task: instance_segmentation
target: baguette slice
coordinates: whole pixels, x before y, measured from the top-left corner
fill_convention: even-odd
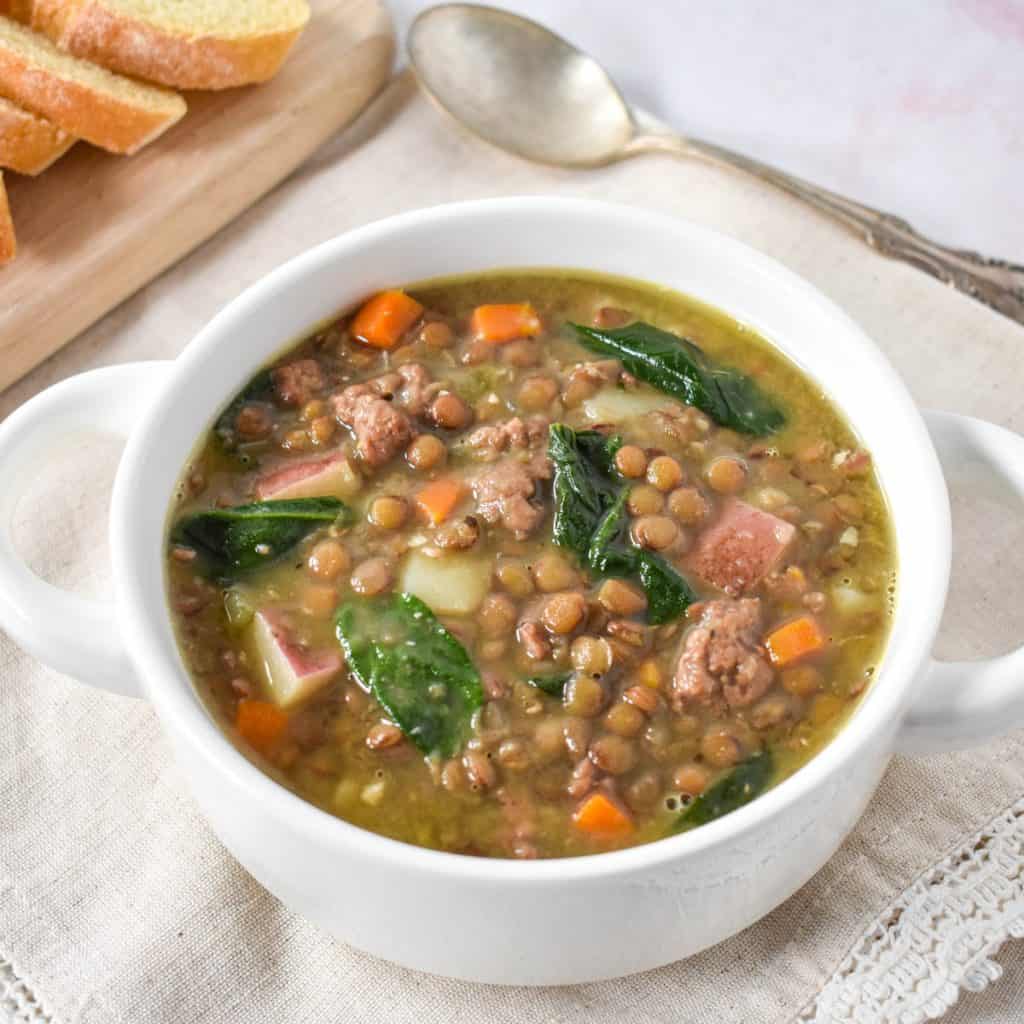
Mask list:
[[[15,234],[2,173],[0,171],[0,266],[14,259],[17,250]]]
[[[0,95],[50,121],[68,133],[116,153],[133,153],[159,135],[184,115],[187,107],[182,97],[170,91],[131,80],[64,53],[43,36],[7,18],[0,17]]]
[[[33,176],[42,172],[67,151],[77,140],[50,122],[31,113],[0,97],[0,167]]]
[[[112,70],[176,88],[214,90],[265,81],[275,74],[311,14],[306,0],[6,0],[12,4],[31,9],[31,25],[72,54],[99,63]]]

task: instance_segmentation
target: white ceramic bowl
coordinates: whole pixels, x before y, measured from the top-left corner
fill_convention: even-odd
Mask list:
[[[1021,722],[1024,652],[972,665],[936,664],[929,657],[947,589],[951,542],[948,500],[932,440],[953,458],[982,460],[1024,494],[1024,441],[998,427],[937,413],[926,426],[890,365],[857,325],[814,289],[773,261],[733,240],[684,222],[626,207],[548,198],[515,198],[451,205],[404,214],[348,233],[296,258],[252,287],[217,316],[174,362],[126,365],[87,373],[51,388],[13,414],[0,430],[0,624],[43,662],[94,684],[151,700],[208,823],[235,857],[286,905],[363,950],[414,968],[472,980],[502,983],[570,983],[621,975],[683,958],[731,935],[768,912],[809,879],[831,855],[860,815],[895,749],[914,752],[969,743]],[[894,519],[899,561],[898,594],[890,641],[874,685],[836,740],[794,776],[741,810],[691,833],[623,851],[573,859],[525,862],[478,859],[420,849],[371,834],[317,810],[261,773],[218,731],[193,691],[172,635],[164,589],[165,524],[174,486],[190,452],[219,409],[266,360],[321,321],[376,289],[439,275],[518,267],[586,268],[663,284],[722,308],[772,341],[813,377],[843,410],[873,456]],[[30,574],[15,555],[8,529],[20,482],[57,439],[86,426],[128,436],[113,493],[110,524],[116,606],[96,604],[57,590]]]

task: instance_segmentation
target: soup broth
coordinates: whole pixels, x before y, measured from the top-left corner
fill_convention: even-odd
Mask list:
[[[281,783],[331,814],[394,839],[456,853],[521,859],[589,854],[665,838],[735,810],[799,768],[832,737],[872,679],[885,645],[895,586],[895,555],[886,506],[868,454],[817,384],[753,331],[691,298],[639,283],[583,273],[520,271],[432,281],[379,295],[318,329],[264,370],[222,411],[187,467],[170,521],[167,566],[170,606],[185,663],[214,719],[247,756]]]

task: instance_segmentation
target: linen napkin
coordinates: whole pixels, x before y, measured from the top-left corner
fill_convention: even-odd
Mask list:
[[[743,933],[687,961],[618,981],[550,989],[495,988],[419,975],[354,951],[283,908],[229,858],[196,811],[150,709],[144,703],[101,693],[48,671],[0,636],[0,983],[22,1020],[91,1024],[164,1022],[437,1022],[645,1024],[707,1020],[741,1022],[923,1020],[947,1010],[962,988],[980,989],[1000,972],[992,957],[1007,937],[1024,934],[1024,733],[961,754],[894,761],[863,820],[829,864],[787,903]],[[420,98],[403,75],[360,121],[252,210],[0,397],[0,416],[54,381],[99,364],[174,356],[224,303],[282,261],[343,230],[401,210],[457,199],[520,193],[574,195],[620,201],[685,217],[736,236],[786,263],[844,306],[882,346],[921,404],[979,415],[1024,432],[1024,330],[903,265],[886,261],[835,226],[760,184],[689,162],[654,156],[597,171],[571,172],[529,166],[463,136]],[[962,658],[996,653],[1024,639],[1023,516],[991,496],[977,498],[954,488],[956,535],[955,578],[938,653]],[[108,439],[78,437],[45,468],[19,507],[17,532],[24,555],[47,579],[103,596],[109,591],[104,538],[107,494],[118,451]]]

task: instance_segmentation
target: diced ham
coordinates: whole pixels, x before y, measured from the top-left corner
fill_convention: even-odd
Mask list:
[[[490,524],[503,526],[521,540],[538,526],[545,516],[545,508],[532,502],[537,482],[551,476],[551,466],[545,455],[539,454],[527,463],[507,457],[489,467],[472,481],[472,487],[479,515]]]
[[[347,454],[339,452],[321,458],[289,463],[263,474],[256,480],[255,493],[260,500],[275,500],[317,497],[349,498],[361,487],[361,477]]]
[[[343,666],[343,658],[338,650],[313,650],[298,642],[288,628],[282,613],[275,609],[263,609],[254,615],[251,626],[253,643],[259,656],[267,688],[274,701],[281,707],[290,707],[310,697],[334,678]]]
[[[682,711],[692,703],[708,703],[722,696],[731,708],[747,706],[761,697],[773,683],[774,672],[762,641],[760,599],[745,598],[710,601],[705,605],[700,619],[684,636],[671,688],[671,701],[675,710]]]
[[[367,384],[357,384],[349,387],[332,398],[332,403],[337,419],[354,432],[359,456],[369,466],[375,468],[385,464],[406,447],[413,436],[413,429],[410,417],[391,402],[381,397]]]
[[[303,405],[314,397],[316,393],[324,387],[324,377],[320,364],[314,359],[306,358],[278,367],[270,373],[276,394],[283,404],[291,406]]]
[[[699,535],[688,560],[691,569],[709,583],[732,596],[738,596],[750,590],[777,567],[796,535],[795,525],[736,499],[732,499],[725,504],[718,519]]]

